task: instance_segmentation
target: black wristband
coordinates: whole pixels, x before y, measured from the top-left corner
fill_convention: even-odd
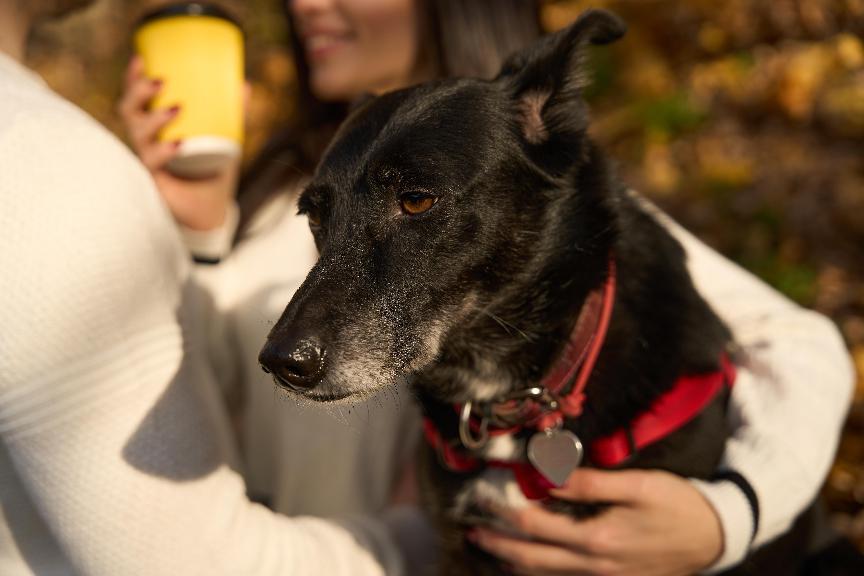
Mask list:
[[[753,527],[750,539],[751,545],[758,532],[760,517],[760,510],[758,498],[750,483],[738,472],[730,470],[725,470],[716,473],[711,479],[713,481],[729,481],[736,485],[741,491],[748,502],[751,509],[753,520]]]
[[[193,261],[197,264],[208,265],[215,265],[220,263],[221,259],[217,257],[214,258],[195,255],[193,253],[192,257]]]

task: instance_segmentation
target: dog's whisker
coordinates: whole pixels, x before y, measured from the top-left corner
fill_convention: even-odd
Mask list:
[[[342,404],[335,404],[336,410],[339,416],[339,419],[343,425],[350,428],[350,424],[345,414],[342,409]]]
[[[508,326],[499,318],[495,315],[484,310],[481,312],[486,316],[492,319],[502,327],[506,331],[508,335],[511,335],[511,332]]]
[[[481,311],[497,323],[510,335],[512,335],[510,329],[511,329],[520,335],[525,341],[532,342],[533,338],[511,323],[485,309]]]

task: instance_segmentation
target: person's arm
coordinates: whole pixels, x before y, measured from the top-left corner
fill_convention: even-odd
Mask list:
[[[734,431],[727,443],[720,472],[736,472],[737,481],[693,482],[715,508],[722,522],[724,535],[724,553],[712,569],[719,570],[740,562],[750,549],[770,541],[788,529],[796,517],[816,496],[832,463],[853,390],[854,374],[849,356],[839,332],[832,322],[823,316],[797,306],[746,271],[716,253],[659,211],[657,216],[686,249],[690,271],[697,289],[732,330],[736,342],[745,355],[732,396],[730,422]],[[740,485],[741,481],[749,485],[756,502],[751,504]]]
[[[65,114],[51,114],[18,123],[0,137],[0,158],[16,160],[13,170],[0,170],[1,224],[7,241],[0,253],[0,287],[5,301],[0,313],[0,435],[19,479],[76,572],[93,575],[139,574],[156,575],[197,574],[398,574],[402,563],[382,525],[369,521],[337,523],[318,519],[281,517],[247,500],[241,477],[231,468],[232,452],[224,416],[200,353],[181,312],[187,308],[186,264],[175,232],[147,176],[124,150],[89,122],[68,122]]]
[[[703,244],[646,201],[664,225],[684,245],[694,283],[715,311],[728,323],[748,359],[740,368],[729,406],[732,431],[719,472],[735,472],[736,481],[686,481],[662,472],[617,472],[577,471],[557,497],[574,500],[608,500],[618,505],[589,522],[579,522],[533,507],[499,513],[524,533],[547,543],[528,542],[483,529],[474,535],[478,544],[523,570],[556,573],[685,574],[701,568],[716,572],[740,562],[750,550],[782,534],[819,491],[834,455],[851,395],[853,376],[850,360],[836,328],[826,318],[797,306]],[[651,538],[654,533],[664,534],[662,539]]]

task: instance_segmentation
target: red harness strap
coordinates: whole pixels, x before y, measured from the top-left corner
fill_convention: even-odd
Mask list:
[[[427,416],[424,419],[424,435],[427,442],[437,453],[444,467],[455,472],[469,472],[477,469],[481,467],[481,462],[475,457],[457,447],[455,439],[453,442],[447,442],[442,436],[432,419]]]
[[[718,394],[726,388],[732,388],[736,375],[735,367],[725,354],[721,357],[721,366],[718,371],[706,374],[683,376],[678,379],[673,387],[655,400],[648,410],[638,415],[627,428],[620,429],[607,436],[595,440],[591,445],[589,451],[591,461],[599,467],[615,467],[627,460],[633,453],[668,436],[685,425],[702,412]]]
[[[426,416],[424,420],[424,433],[426,441],[437,453],[443,466],[451,471],[465,473],[478,471],[485,466],[496,468],[511,469],[524,495],[529,499],[536,500],[548,497],[549,490],[555,487],[552,483],[536,470],[529,462],[523,461],[514,462],[493,460],[483,461],[466,452],[454,443],[445,441],[432,420]]]

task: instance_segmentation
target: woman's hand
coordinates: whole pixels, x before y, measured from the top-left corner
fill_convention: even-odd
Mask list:
[[[721,555],[723,544],[722,528],[713,508],[687,480],[663,471],[603,471],[584,469],[575,471],[561,489],[551,491],[552,495],[563,500],[610,503],[610,507],[598,516],[580,521],[533,506],[522,509],[492,510],[500,517],[532,540],[519,539],[487,529],[477,529],[468,537],[483,549],[509,563],[521,574],[674,576],[692,574],[712,564]]]
[[[144,74],[143,60],[136,55],[131,61],[127,69],[124,92],[119,108],[132,148],[152,175],[158,189],[178,223],[194,230],[212,230],[222,225],[236,189],[239,170],[239,159],[215,176],[202,179],[186,179],[171,174],[165,167],[177,152],[181,142],[159,142],[157,138],[158,132],[182,111],[177,107],[162,109],[151,109],[150,104],[163,86],[159,79],[147,78]]]

